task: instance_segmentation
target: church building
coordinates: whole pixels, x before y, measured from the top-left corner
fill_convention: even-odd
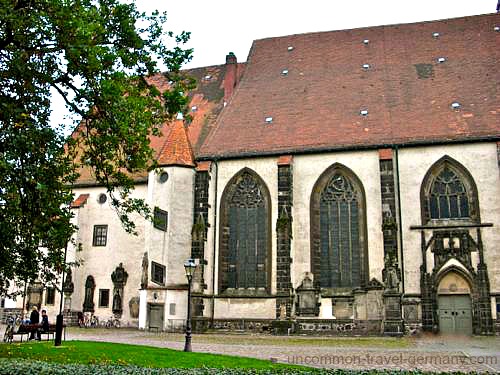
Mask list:
[[[143,197],[154,210],[155,223],[136,217],[138,236],[125,234],[103,188],[96,185],[90,173],[84,171],[74,188],[74,221],[79,229],[74,237],[80,248],[69,248],[68,259],[84,261],[66,279],[64,306],[68,319],[78,312],[93,313],[102,320],[115,315],[124,326],[161,330],[180,329],[185,325],[188,286],[184,270],[185,259],[195,258],[196,266],[192,287],[193,328],[197,331],[213,330],[336,335],[404,335],[421,331],[489,335],[500,332],[500,13],[445,20],[276,37],[254,41],[246,62],[238,63],[235,54],[226,55],[226,64],[187,70],[197,81],[197,87],[189,93],[192,120],[178,119],[163,126],[162,136],[150,139],[160,168],[136,177],[135,197]],[[35,283],[28,287],[27,303],[47,308],[53,317],[58,313],[58,294]],[[152,77],[161,90],[168,86],[163,77]]]

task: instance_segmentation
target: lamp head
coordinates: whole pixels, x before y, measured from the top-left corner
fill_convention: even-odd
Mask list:
[[[188,258],[184,263],[184,265],[186,276],[188,279],[190,281],[194,273],[196,266],[195,260],[191,258]]]

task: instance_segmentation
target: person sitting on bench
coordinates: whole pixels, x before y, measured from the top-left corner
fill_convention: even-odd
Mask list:
[[[33,309],[30,315],[30,324],[38,324],[39,322],[39,314],[36,306],[33,306]],[[29,340],[31,340],[35,339],[35,332],[31,330]]]
[[[49,331],[49,325],[48,316],[46,312],[46,310],[42,310],[42,318],[41,325],[39,330],[37,330],[37,340],[41,341],[41,334],[44,333],[48,333]]]

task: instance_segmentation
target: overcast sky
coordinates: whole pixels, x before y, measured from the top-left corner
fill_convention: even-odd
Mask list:
[[[184,67],[188,68],[224,64],[227,52],[234,52],[239,62],[246,61],[253,40],[264,38],[310,32],[348,29],[361,27],[425,21],[489,13],[495,12],[497,0],[337,0],[255,0],[251,1],[225,0],[193,0],[189,1],[173,0],[154,1],[150,0],[137,0],[136,4],[141,11],[150,12],[154,10],[166,11],[168,19],[167,26],[171,31],[178,33],[184,30],[191,32],[191,40],[187,46],[194,49],[194,59]],[[64,119],[65,110],[63,105],[58,99],[54,100],[52,123],[72,124],[69,119]]]
[[[339,0],[262,0],[244,1],[230,0],[192,1],[166,0],[162,1],[138,0],[137,4],[141,10],[150,11],[156,9],[167,12],[168,21],[167,25],[173,32],[188,31],[192,32],[189,46],[194,48],[194,58],[186,67],[196,67],[223,64],[227,53],[234,52],[240,62],[246,61],[253,40],[300,33],[357,28],[361,27],[425,21],[495,12],[497,0]]]

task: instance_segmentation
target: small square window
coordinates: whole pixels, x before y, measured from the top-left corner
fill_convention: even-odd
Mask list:
[[[152,262],[151,279],[154,283],[162,285],[166,284],[165,283],[165,275],[166,267],[163,265],[159,264],[155,262]]]
[[[108,225],[96,225],[94,226],[93,239],[93,246],[106,246],[107,241],[107,237]]]
[[[154,218],[153,223],[154,227],[158,229],[163,231],[167,231],[168,223],[168,212],[160,209],[157,207],[155,207],[154,212]]]
[[[99,292],[99,307],[109,307],[109,289],[100,289]]]
[[[55,288],[51,287],[48,287],[46,290],[46,297],[45,301],[46,305],[54,305],[55,301]]]

